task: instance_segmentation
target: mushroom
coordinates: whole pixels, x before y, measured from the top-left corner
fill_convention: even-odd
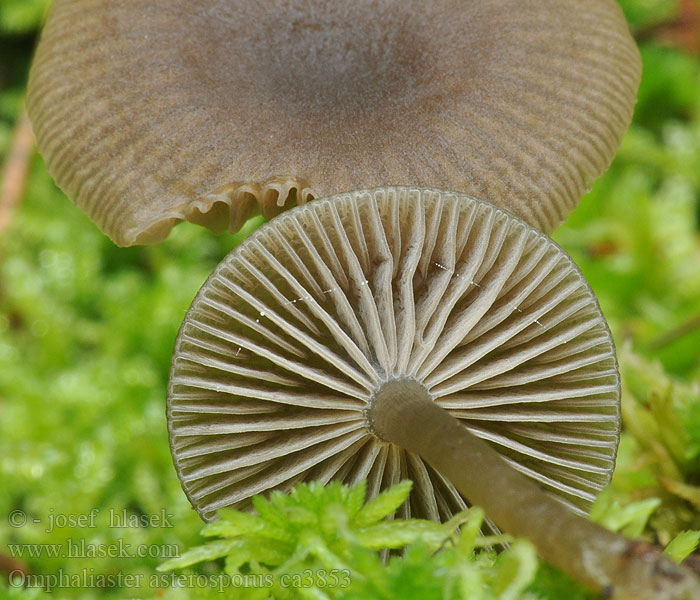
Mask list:
[[[620,9],[615,0],[485,0],[481,1],[419,0],[286,0],[255,2],[236,0],[55,0],[39,44],[29,81],[28,107],[40,149],[57,184],[119,245],[148,244],[163,240],[176,222],[187,220],[221,231],[236,231],[257,209],[268,219],[289,205],[348,190],[388,185],[436,186],[466,192],[505,208],[546,233],[562,223],[595,178],[607,168],[630,121],[640,74],[640,58]]]
[[[500,528],[531,538],[544,558],[589,586],[631,598],[698,598],[700,584],[690,575],[644,545],[614,534],[583,518],[597,491],[611,479],[619,433],[619,380],[612,338],[593,293],[573,261],[548,237],[503,210],[461,194],[418,188],[392,187],[338,195],[287,211],[257,231],[224,259],[198,293],[177,336],[168,391],[167,416],[175,467],[190,501],[206,521],[222,506],[246,507],[253,494],[290,487],[301,480],[354,482],[367,477],[370,495],[406,477],[415,483],[403,515],[445,519],[471,502],[481,505]]]

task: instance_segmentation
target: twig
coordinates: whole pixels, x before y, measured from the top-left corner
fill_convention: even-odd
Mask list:
[[[0,552],[0,572],[4,573],[8,575],[14,572],[18,571],[26,574],[30,573],[29,567],[24,563],[4,553]]]
[[[700,313],[684,323],[665,333],[649,343],[649,349],[653,350],[657,350],[675,341],[685,335],[700,327]]]
[[[700,54],[700,7],[697,0],[681,0],[677,14],[672,18],[661,23],[657,23],[634,34],[637,41],[652,39],[679,47],[692,54],[696,55]]]
[[[692,570],[700,576],[700,554],[691,554],[683,560],[681,564],[686,567]]]
[[[6,157],[2,172],[3,176],[0,186],[0,235],[10,225],[15,209],[23,197],[28,175],[30,161],[33,155],[34,145],[34,138],[29,119],[25,110],[22,110],[16,122],[13,133],[11,145]]]

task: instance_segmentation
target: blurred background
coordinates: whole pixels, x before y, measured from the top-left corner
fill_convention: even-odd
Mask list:
[[[164,409],[170,355],[177,330],[193,296],[213,268],[242,236],[215,235],[187,223],[177,226],[167,241],[155,247],[118,249],[54,185],[37,154],[23,108],[24,87],[37,34],[49,0],[0,0],[0,597],[44,598],[42,590],[24,590],[7,585],[7,574],[13,571],[40,573],[145,574],[143,586],[128,586],[128,594],[116,583],[60,590],[49,597],[84,598],[158,597],[163,591],[148,584],[157,564],[199,541],[200,521],[181,492],[169,455]],[[616,476],[595,507],[597,516],[611,526],[665,545],[679,530],[700,528],[700,8],[698,0],[619,0],[642,51],[644,68],[635,119],[613,164],[554,237],[576,260],[596,293],[616,339],[623,378],[623,430]],[[71,558],[54,549],[70,543],[129,544],[132,556]],[[81,524],[70,519],[93,512],[95,519]],[[128,519],[129,527],[116,528],[110,518]],[[143,517],[162,515],[165,520],[145,524]]]

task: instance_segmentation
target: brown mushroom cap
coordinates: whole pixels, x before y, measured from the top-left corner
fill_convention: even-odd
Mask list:
[[[178,335],[172,364],[167,410],[172,452],[179,477],[192,504],[207,521],[223,506],[245,507],[253,494],[290,487],[301,480],[340,480],[350,483],[366,477],[370,494],[407,477],[416,483],[404,515],[445,519],[468,504],[450,482],[418,456],[377,438],[367,414],[374,396],[388,381],[407,380],[407,385],[424,386],[435,402],[460,420],[473,433],[491,443],[511,464],[582,513],[612,475],[619,433],[619,383],[613,341],[592,291],[568,255],[545,235],[495,206],[459,194],[414,188],[389,188],[340,195],[295,208],[262,227],[224,259],[196,296]]]
[[[348,190],[386,185],[437,186],[469,193],[502,206],[546,233],[560,225],[595,178],[607,168],[630,121],[640,73],[639,55],[615,0],[431,0],[284,0],[257,2],[234,0],[56,0],[39,45],[30,78],[28,105],[40,149],[59,186],[119,245],[159,242],[182,219],[233,232],[258,208],[266,218],[295,203]]]

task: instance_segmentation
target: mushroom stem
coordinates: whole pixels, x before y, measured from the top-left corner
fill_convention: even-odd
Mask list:
[[[488,444],[471,433],[455,418],[435,403],[424,385],[412,380],[394,380],[383,385],[375,395],[369,407],[367,417],[371,427],[378,437],[419,455],[449,479],[471,503],[481,506],[500,527],[513,535],[527,537],[534,543],[543,558],[585,585],[617,599],[700,599],[700,582],[690,571],[677,565],[650,544],[624,538],[574,513],[545,492],[533,481],[514,469]]]

